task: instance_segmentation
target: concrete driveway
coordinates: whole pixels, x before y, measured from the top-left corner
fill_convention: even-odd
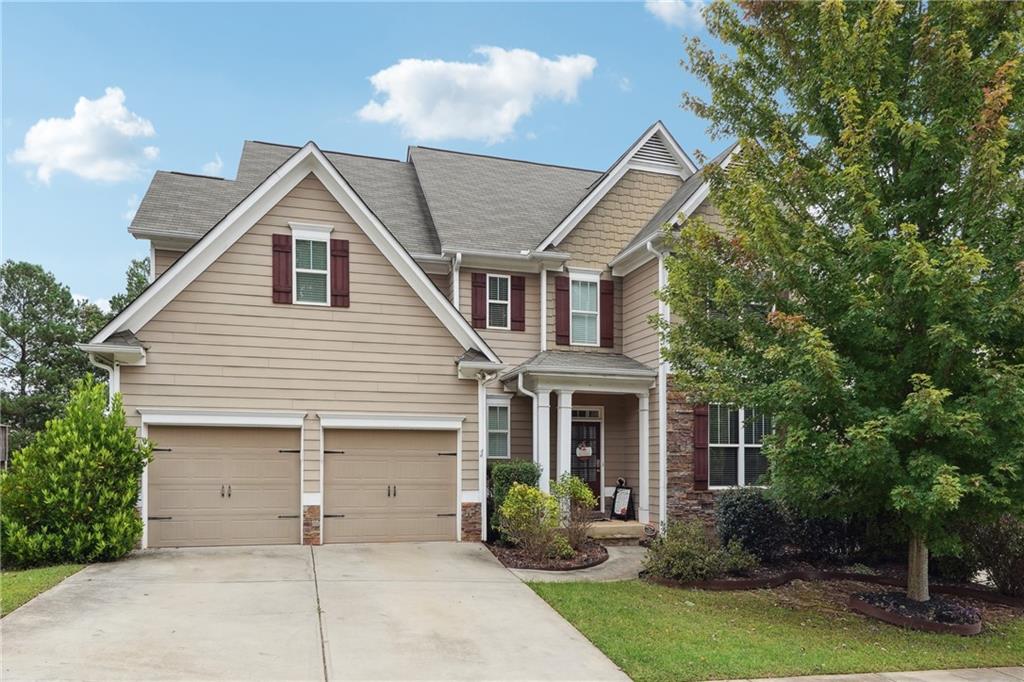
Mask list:
[[[477,543],[428,543],[420,544],[333,545],[314,548],[292,546],[145,551],[118,563],[91,566],[2,620],[3,680],[46,679],[107,680],[115,679],[434,680],[447,679],[620,680],[628,679],[601,653]]]

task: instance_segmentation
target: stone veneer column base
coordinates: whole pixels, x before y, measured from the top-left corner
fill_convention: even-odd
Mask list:
[[[303,506],[302,530],[303,528],[303,545],[321,545],[321,536],[320,519],[321,509],[319,505]]]
[[[693,406],[686,399],[683,393],[673,388],[670,377],[667,395],[667,514],[670,521],[693,519],[699,519],[709,526],[714,524],[714,511],[715,495],[713,491],[694,491],[693,464],[694,457],[693,442]]]
[[[462,503],[461,507],[462,513],[462,520],[461,537],[463,541],[480,541],[482,528],[481,521],[481,505],[478,503]]]

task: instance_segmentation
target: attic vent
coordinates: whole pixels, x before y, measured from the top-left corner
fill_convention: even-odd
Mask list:
[[[660,134],[656,133],[650,137],[634,155],[633,159],[639,161],[659,165],[677,167],[678,163],[675,157],[668,148]]]

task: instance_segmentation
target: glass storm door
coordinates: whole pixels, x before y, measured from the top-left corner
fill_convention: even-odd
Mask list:
[[[602,445],[600,441],[600,422],[587,422],[573,421],[571,432],[571,473],[586,482],[594,493],[597,499],[601,499],[601,482],[600,478],[601,468]]]

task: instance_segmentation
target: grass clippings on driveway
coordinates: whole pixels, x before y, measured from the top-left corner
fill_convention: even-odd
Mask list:
[[[953,668],[1024,665],[1024,618],[1002,616],[973,638],[908,631],[852,614],[842,607],[826,607],[836,589],[827,583],[794,583],[792,587],[744,592],[715,592],[675,589],[638,581],[608,583],[530,583],[531,587],[636,681],[670,680],[675,681]]]
[[[3,571],[0,575],[0,616],[5,616],[31,599],[54,586],[83,568],[81,564],[69,564],[13,571]]]

